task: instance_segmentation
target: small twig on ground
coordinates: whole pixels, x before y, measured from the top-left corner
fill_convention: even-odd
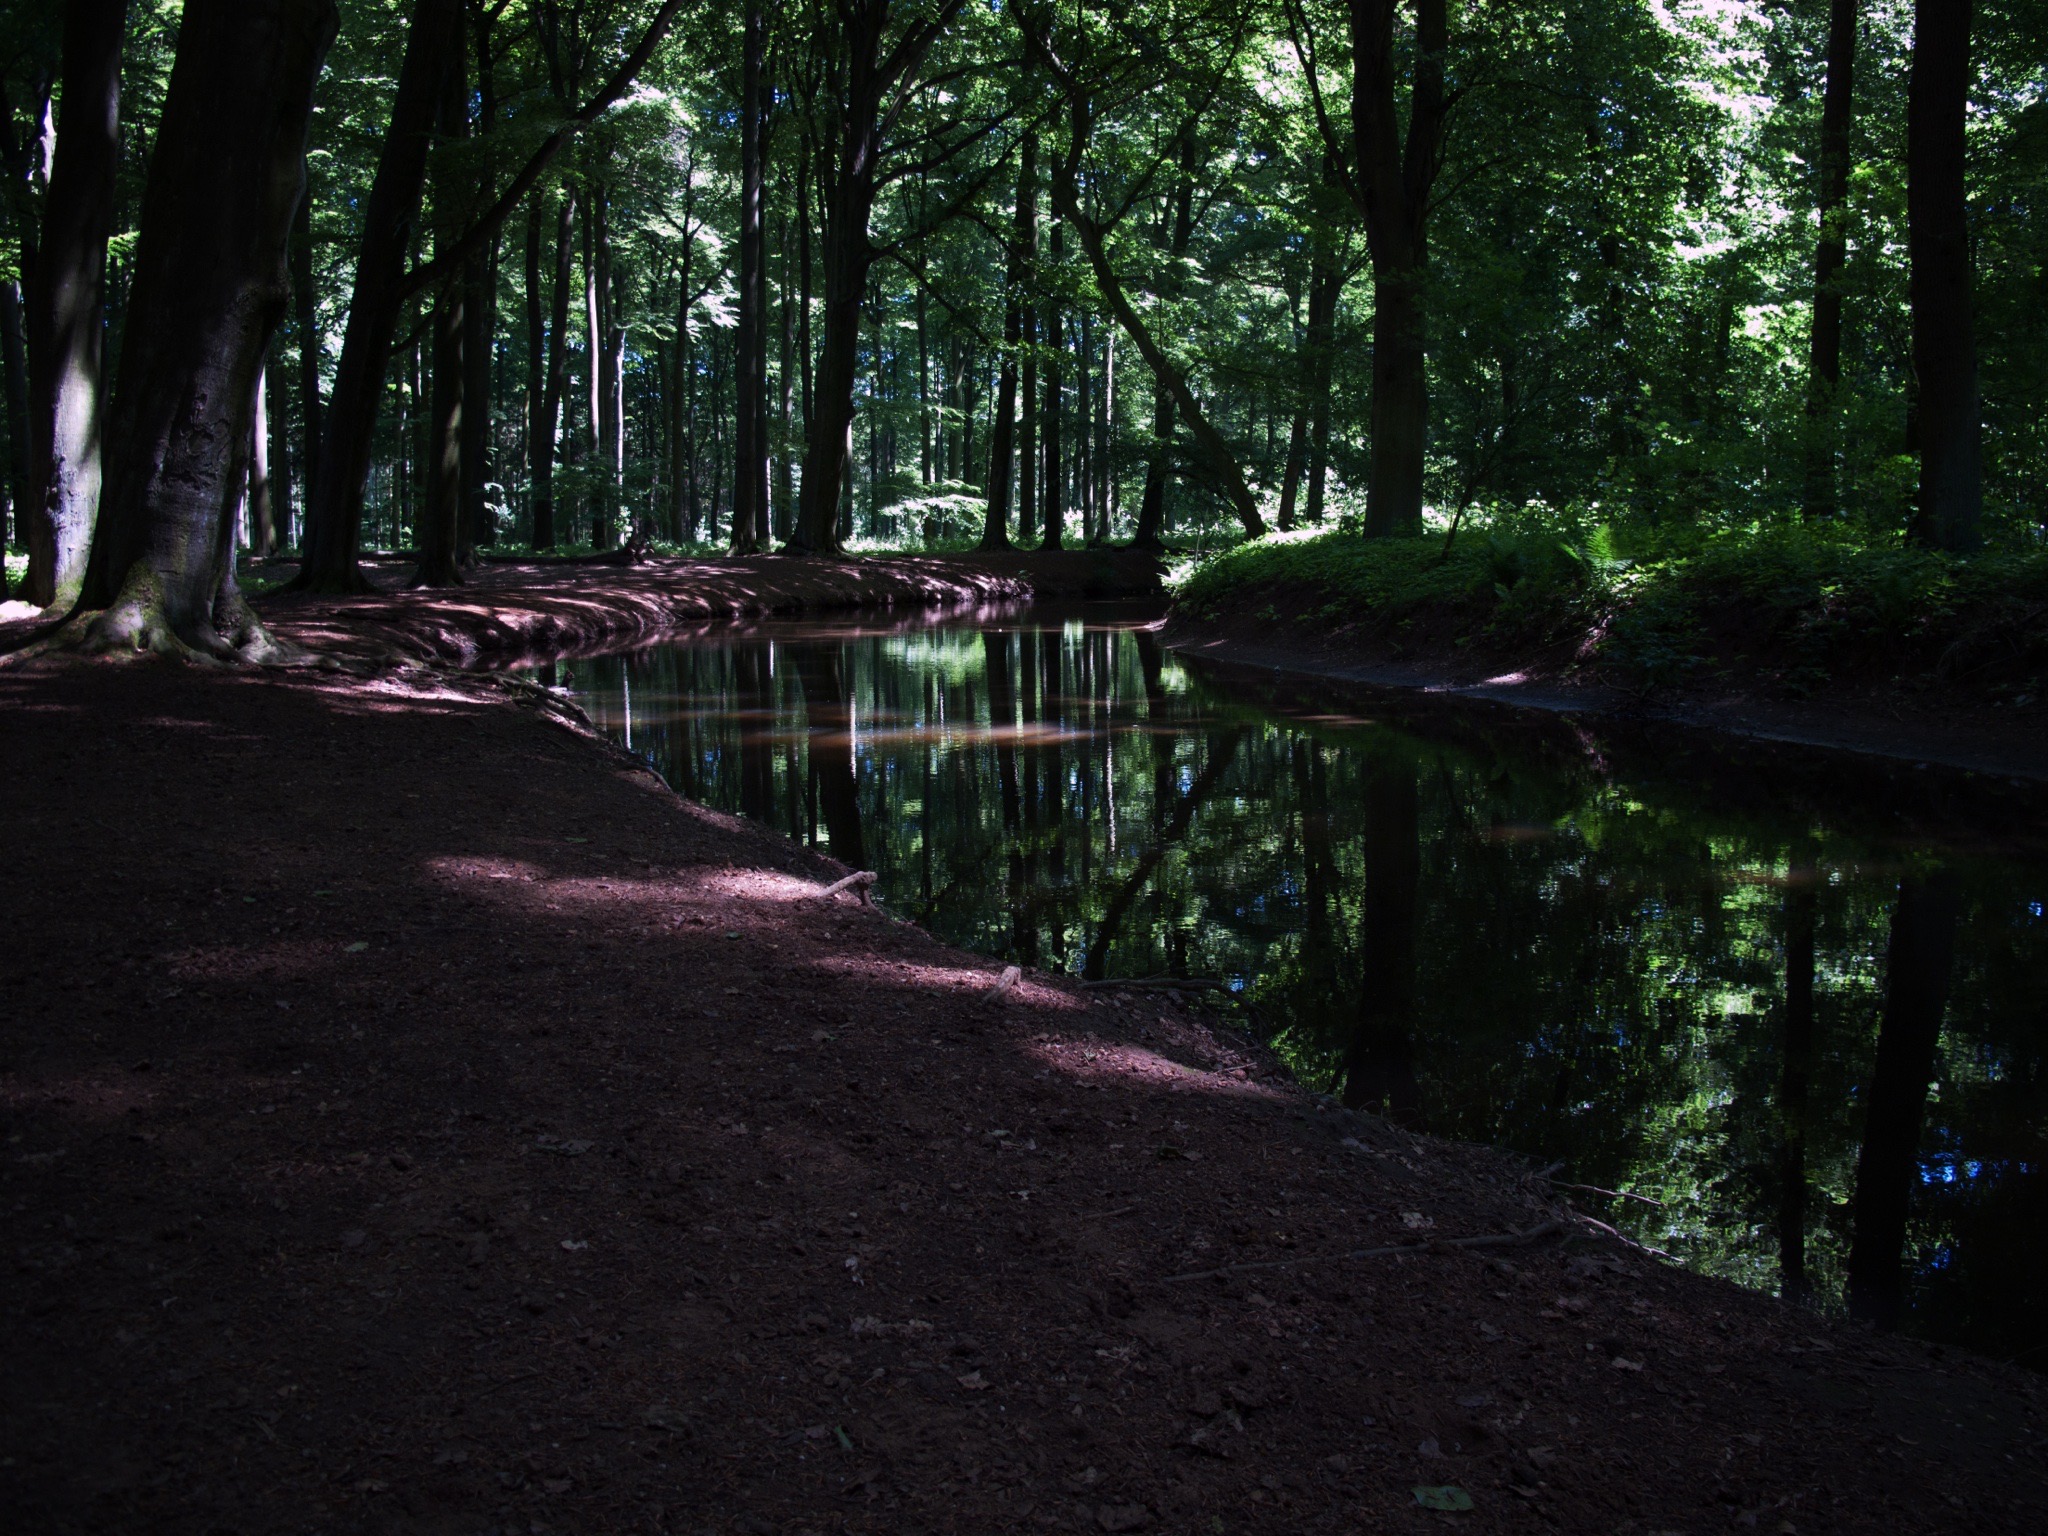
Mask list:
[[[1420,1254],[1444,1250],[1523,1245],[1563,1230],[1563,1222],[1548,1220],[1526,1231],[1398,1244],[1331,1254],[1311,1255],[1279,1260],[1248,1262],[1209,1270],[1166,1277],[1162,1283],[1182,1283],[1252,1271],[1286,1268],[1309,1263],[1358,1259],[1403,1254]]]
[[[878,880],[877,873],[869,871],[860,871],[848,875],[815,893],[819,899],[830,899],[845,890],[855,889],[862,903],[869,904],[869,890]]]
[[[1634,1201],[1660,1210],[1667,1208],[1664,1202],[1629,1192],[1612,1190],[1596,1186],[1553,1180],[1548,1181],[1555,1188],[1588,1192],[1612,1198]]]
[[[1632,1238],[1611,1225],[1573,1207],[1568,1207],[1575,1219],[1600,1231],[1623,1245],[1650,1256],[1672,1261],[1673,1256],[1666,1251],[1655,1249]]]

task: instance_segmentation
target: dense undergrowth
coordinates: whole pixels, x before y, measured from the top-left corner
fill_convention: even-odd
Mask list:
[[[1273,626],[1398,658],[1469,652],[1645,688],[1755,681],[1794,698],[1849,680],[1958,688],[1997,701],[2033,704],[2048,688],[2048,551],[1984,554],[1965,559],[1904,547],[1875,547],[1796,527],[1620,552],[1604,529],[1576,543],[1548,534],[1469,533],[1447,548],[1441,538],[1370,540],[1348,531],[1285,535],[1238,546],[1180,574],[1175,591],[1177,613],[1202,623]]]

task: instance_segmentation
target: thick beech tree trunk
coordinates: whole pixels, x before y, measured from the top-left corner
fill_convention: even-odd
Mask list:
[[[735,553],[754,553],[765,546],[768,485],[767,447],[761,429],[766,413],[766,328],[763,310],[764,198],[762,73],[765,47],[765,27],[760,0],[747,0],[743,21],[742,88],[740,110],[741,164],[738,241],[739,311],[735,362],[736,416],[732,546]]]
[[[526,225],[523,268],[525,296],[526,359],[525,412],[523,456],[527,485],[529,542],[532,538],[534,501],[538,481],[537,449],[542,435],[542,410],[546,371],[546,302],[541,278],[545,207],[543,194],[537,191],[530,198]]]
[[[63,81],[56,156],[45,200],[41,234],[33,262],[26,265],[25,326],[29,375],[29,469],[24,528],[30,561],[22,597],[45,607],[70,606],[83,583],[102,482],[102,349],[106,247],[113,224],[119,151],[120,55],[129,0],[67,0],[64,23]]]
[[[553,472],[557,433],[567,381],[567,338],[570,292],[573,279],[575,202],[573,190],[565,185],[558,208],[545,381],[532,451],[533,515],[533,547],[537,550],[552,550],[556,542],[553,490]]]
[[[327,411],[319,462],[320,473],[309,509],[304,558],[295,586],[312,591],[351,593],[371,588],[359,566],[364,492],[387,365],[402,302],[406,264],[446,73],[460,45],[461,0],[415,0],[391,118],[363,218],[363,230],[342,350]]]
[[[1852,1207],[1853,1233],[1847,1267],[1848,1302],[1852,1314],[1886,1326],[1897,1321],[1905,1304],[1902,1265],[1911,1190],[1948,992],[1959,902],[1953,876],[1945,872],[1903,880],[1893,915],[1887,965],[1886,997],[1875,1063],[1865,1102],[1865,1120]]]
[[[1923,546],[1959,553],[1979,548],[1983,495],[1980,414],[1965,179],[1971,0],[1917,0],[1908,100],[1908,233],[1913,344],[1921,467],[1918,498],[1909,532]]]
[[[463,342],[465,407],[461,443],[462,517],[458,548],[459,563],[465,567],[474,563],[476,548],[495,542],[495,532],[487,506],[490,476],[494,344],[501,237],[494,229],[485,247],[471,254],[462,264],[464,329]],[[476,136],[484,138],[492,134],[497,114],[490,16],[478,15],[474,34],[478,76]]]
[[[1425,285],[1427,270],[1426,228],[1448,107],[1444,79],[1448,32],[1445,0],[1417,0],[1411,88],[1404,143],[1394,89],[1396,0],[1348,0],[1353,57],[1352,114],[1354,188],[1365,223],[1375,282],[1371,459],[1365,532],[1370,536],[1411,535],[1422,529],[1424,462],[1428,422]]]
[[[1819,229],[1815,252],[1813,309],[1810,332],[1808,391],[1805,406],[1807,438],[1804,515],[1816,520],[1834,517],[1838,509],[1835,475],[1835,432],[1840,374],[1843,301],[1841,276],[1846,257],[1847,209],[1854,59],[1860,0],[1831,0],[1819,148],[1817,194]]]
[[[334,0],[186,0],[175,59],[142,203],[139,241],[120,365],[108,415],[108,441],[114,445],[80,608],[105,608],[84,633],[87,647],[152,649],[183,655],[252,657],[264,653],[270,642],[234,587],[232,511],[237,480],[246,471],[254,387],[272,334],[289,300],[287,241],[303,185],[303,159],[315,81],[339,21]]]

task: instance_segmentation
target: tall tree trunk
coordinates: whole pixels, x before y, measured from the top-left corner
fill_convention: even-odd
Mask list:
[[[495,542],[495,531],[488,508],[494,363],[500,237],[495,228],[486,244],[462,263],[463,306],[464,410],[461,447],[462,517],[457,556],[463,567],[473,563],[475,548]],[[476,15],[475,38],[478,78],[476,136],[487,141],[495,126],[497,107],[490,15]]]
[[[542,437],[542,411],[545,389],[546,360],[545,298],[541,283],[544,216],[544,196],[538,190],[530,196],[525,236],[524,263],[526,366],[524,460],[528,494],[528,535],[532,540],[534,501],[538,484],[537,449]]]
[[[786,538],[795,525],[795,481],[791,448],[795,440],[793,417],[794,371],[794,299],[791,281],[791,226],[786,214],[780,221],[781,252],[778,303],[778,337],[779,365],[775,384],[774,431],[771,441],[774,462],[773,477],[771,538]]]
[[[301,500],[302,519],[309,520],[314,487],[319,478],[319,453],[323,414],[320,387],[320,345],[312,257],[313,240],[310,214],[312,191],[309,179],[295,219],[290,256],[293,291],[293,310],[298,369],[298,392],[300,412],[300,478],[305,490]]]
[[[694,353],[690,333],[694,247],[696,235],[692,222],[694,187],[685,190],[682,251],[679,261],[676,319],[675,374],[671,428],[670,519],[674,538],[694,540],[696,532],[694,412]]]
[[[339,21],[334,0],[188,0],[144,195],[128,321],[107,423],[113,453],[80,606],[104,609],[84,636],[87,646],[244,656],[262,653],[268,639],[233,585],[231,488],[246,464],[255,381],[288,298],[287,241],[299,197],[314,84]]]
[[[1040,547],[1053,550],[1062,548],[1064,529],[1062,442],[1063,305],[1056,293],[1047,304],[1042,420],[1044,463],[1042,490],[1043,535]],[[1048,258],[1056,269],[1064,257],[1064,227],[1056,223],[1050,232]]]
[[[1174,398],[1164,378],[1154,375],[1152,438],[1138,520],[1134,533],[1133,546],[1146,549],[1158,549],[1165,520],[1167,487],[1173,459]],[[1196,148],[1191,136],[1183,135],[1178,149],[1178,173],[1171,199],[1171,231],[1167,243],[1169,273],[1177,274],[1191,244],[1193,228],[1193,178]],[[1169,286],[1177,286],[1170,277]]]
[[[430,324],[432,335],[425,461],[427,473],[414,539],[418,560],[409,584],[420,588],[462,585],[461,554],[465,483],[462,448],[467,435],[469,369],[466,357],[468,284],[464,264],[449,271],[435,294]],[[466,197],[444,158],[436,169],[433,204],[435,246],[442,249],[459,236],[466,222]],[[468,136],[468,88],[459,32],[455,58],[445,73],[439,132],[444,146]]]
[[[605,439],[605,414],[603,400],[604,317],[602,313],[604,285],[600,279],[608,275],[607,188],[601,183],[588,179],[583,207],[582,251],[584,339],[583,430],[579,456],[586,470],[583,478],[584,496],[591,514],[591,543],[595,549],[603,543],[605,518],[602,461]]]
[[[1830,0],[1825,86],[1819,144],[1817,197],[1819,230],[1815,251],[1813,309],[1810,333],[1808,390],[1805,404],[1806,448],[1805,516],[1816,520],[1832,518],[1838,509],[1835,475],[1835,433],[1840,375],[1843,299],[1841,276],[1846,256],[1847,210],[1854,60],[1860,0]]]
[[[557,212],[555,246],[545,381],[533,448],[533,545],[536,550],[553,550],[557,540],[553,486],[553,473],[557,434],[567,383],[569,307],[574,263],[575,203],[573,189],[565,184]]]
[[[20,284],[12,276],[0,276],[0,389],[4,389],[5,426],[8,452],[4,468],[6,497],[14,512],[17,540],[26,544],[30,522],[29,469],[30,457],[27,367]],[[5,594],[4,569],[0,569],[0,596]]]
[[[120,55],[129,0],[69,0],[65,8],[62,93],[55,161],[50,174],[36,256],[25,268],[24,321],[29,377],[29,469],[26,506],[29,562],[23,597],[44,607],[70,606],[83,582],[101,486],[102,345],[107,241],[112,230],[119,156]]]
[[[1886,1326],[1897,1321],[1905,1305],[1902,1265],[1911,1190],[1948,992],[1959,901],[1953,876],[1945,871],[1902,881],[1893,916],[1887,966],[1886,997],[1875,1063],[1865,1102],[1865,1122],[1852,1205],[1853,1233],[1847,1267],[1848,1302],[1852,1314]]]
[[[1444,79],[1448,34],[1445,0],[1415,0],[1416,30],[1405,144],[1395,97],[1395,0],[1349,0],[1353,60],[1352,121],[1355,186],[1365,223],[1374,275],[1373,387],[1366,534],[1377,537],[1419,534],[1422,528],[1423,476],[1428,422],[1426,331],[1427,222],[1448,107]]]
[[[1983,498],[1980,407],[1973,325],[1972,282],[1965,178],[1971,0],[1916,0],[1913,52],[1908,91],[1908,233],[1913,342],[1921,464],[1918,497],[1909,533],[1917,544],[1960,554],[1980,547]]]
[[[1008,532],[1014,471],[1019,352],[1022,335],[1027,253],[1035,244],[1036,164],[1036,134],[1027,134],[1022,145],[1011,236],[1006,257],[1005,279],[1004,342],[990,444],[986,514],[980,550],[1002,550],[1012,547]]]
[[[458,49],[463,0],[415,0],[391,118],[365,210],[353,291],[319,458],[321,471],[309,512],[304,558],[295,586],[312,591],[347,593],[367,591],[370,585],[359,566],[364,492],[387,365],[400,311],[408,248],[424,182],[427,159],[447,71]]]
[[[1343,279],[1334,262],[1320,247],[1313,265],[1308,313],[1308,364],[1309,438],[1305,519],[1309,524],[1320,524],[1325,513],[1331,418],[1331,387],[1334,357],[1334,321]]]
[[[765,417],[765,318],[762,311],[762,271],[764,251],[764,187],[762,125],[762,78],[765,44],[765,29],[761,0],[746,0],[743,22],[743,53],[740,113],[741,163],[738,241],[739,308],[735,363],[736,417],[732,547],[735,553],[750,554],[761,548],[768,485],[766,445],[759,429]]]

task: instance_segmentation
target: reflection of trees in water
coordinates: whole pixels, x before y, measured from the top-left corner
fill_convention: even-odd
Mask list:
[[[1377,725],[1302,727],[1196,685],[1143,634],[1025,627],[764,647],[680,648],[633,657],[634,739],[684,790],[730,810],[764,802],[792,832],[880,871],[882,897],[983,952],[1106,975],[1180,973],[1241,978],[1282,1053],[1314,1087],[1569,1165],[1576,1180],[1653,1195],[1670,1206],[1598,1212],[1706,1268],[1837,1304],[1858,1232],[1890,1261],[1909,1312],[1931,1296],[1987,1339],[2010,1340],[2014,1317],[2048,1315],[2042,1104],[2048,1097],[2048,921],[2029,915],[2048,883],[2022,863],[1952,860],[1961,906],[1945,1027],[1897,1077],[1935,1083],[1932,1112],[1879,1119],[1881,1036],[1895,1037],[1882,963],[1894,931],[1897,853],[1833,827],[1714,806],[1692,784],[1612,781],[1583,766],[1466,740],[1454,747]],[[619,662],[573,664],[578,684],[616,699]],[[1863,1214],[1885,1187],[1898,1194],[1890,1213]],[[1884,1140],[1864,1147],[1865,1099]],[[750,750],[746,715],[773,716]]]
[[[1959,903],[1953,878],[1946,871],[1902,880],[1891,922],[1884,1013],[1868,1088],[1853,1207],[1853,1238],[1847,1267],[1847,1294],[1851,1312],[1881,1323],[1895,1322],[1904,1305],[1903,1257],[1911,1191],[1918,1166],[1927,1095],[1935,1070],[1937,1049],[1949,988]]]

